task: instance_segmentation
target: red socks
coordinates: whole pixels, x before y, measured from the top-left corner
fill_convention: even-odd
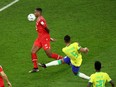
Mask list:
[[[55,59],[56,60],[62,59],[63,57],[55,53],[52,53],[51,58]]]
[[[31,55],[34,68],[38,68],[37,55],[34,53],[31,54]],[[52,53],[51,58],[55,59],[56,60],[62,59],[63,57],[55,53]]]
[[[32,53],[31,56],[32,56],[32,60],[34,68],[38,68],[37,57],[38,56],[34,53]]]

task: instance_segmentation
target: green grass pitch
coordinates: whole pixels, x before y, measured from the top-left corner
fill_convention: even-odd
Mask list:
[[[79,42],[81,46],[87,46],[90,50],[89,54],[85,55],[83,55],[83,63],[80,71],[88,75],[90,75],[95,72],[94,71],[93,66],[94,61],[99,60],[102,62],[103,66],[102,71],[104,71],[108,73],[114,81],[115,83],[116,81],[116,26],[116,1],[114,0],[20,0],[20,1],[7,9],[1,12],[0,13],[0,65],[2,65],[11,82],[13,86],[14,87],[86,87],[87,83],[87,81],[73,75],[70,66],[66,65],[57,66],[55,67],[51,67],[46,69],[40,68],[40,72],[32,74],[28,74],[28,71],[33,68],[32,67],[30,52],[33,42],[36,38],[37,34],[35,30],[35,22],[30,22],[27,20],[27,16],[29,13],[33,13],[33,10],[37,7],[42,7],[43,9],[43,15],[46,19],[49,27],[51,31],[51,37],[57,38],[57,42],[53,43],[51,43],[53,53],[54,52],[56,52],[64,56],[66,56],[62,53],[61,49],[66,45],[63,43],[63,39],[64,35],[68,34],[72,37],[72,41],[77,41]],[[48,58],[45,54],[43,50],[41,50],[38,54],[38,61],[44,63],[46,63],[52,61],[52,59]],[[14,0],[0,0],[0,8],[1,8],[5,5]],[[106,87],[111,87],[108,83]]]
[[[1,8],[6,5],[13,1],[14,0],[0,0],[0,8]]]

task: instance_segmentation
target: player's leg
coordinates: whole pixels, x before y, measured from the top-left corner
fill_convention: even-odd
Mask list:
[[[51,67],[51,66],[55,66],[63,64],[61,58],[60,60],[56,60],[48,63],[47,64],[43,64],[39,63],[38,65],[44,68]]]
[[[38,68],[37,55],[36,53],[41,49],[41,45],[38,38],[37,38],[34,43],[31,50],[31,56],[33,65],[33,69],[30,71],[29,72],[29,73],[38,72],[40,70]]]
[[[89,80],[90,78],[90,77],[83,73],[79,72],[78,75],[80,77],[84,79]]]
[[[83,73],[79,72],[80,67],[75,67],[77,66],[72,65],[72,70],[74,74],[75,75],[87,80],[88,80],[90,79],[91,78]]]
[[[60,65],[65,63],[69,65],[70,65],[71,61],[70,63],[70,58],[68,58],[67,56],[63,58],[62,59],[53,61],[46,64],[40,64],[39,62],[39,66],[46,68],[52,66]]]
[[[41,44],[42,42],[42,47],[44,50],[46,54],[49,58],[52,58],[58,60],[63,58],[63,57],[57,54],[52,52],[51,50],[50,43],[50,38],[51,37],[47,36],[42,40]]]
[[[34,64],[33,68],[38,68],[37,61],[37,54],[36,53],[41,49],[37,46],[33,45],[31,52],[31,56],[33,64]]]
[[[48,57],[51,58],[58,60],[63,58],[63,57],[55,53],[53,53],[52,54],[51,49],[45,49],[45,52]]]
[[[32,46],[31,55],[33,65],[33,69],[30,71],[29,72],[29,73],[38,72],[39,71],[38,66],[37,58],[37,54],[36,53],[41,49],[37,46],[34,45]]]

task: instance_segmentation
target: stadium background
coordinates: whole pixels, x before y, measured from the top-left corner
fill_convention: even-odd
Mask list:
[[[114,0],[21,0],[15,4],[7,9],[1,12],[0,13],[0,63],[3,67],[11,82],[13,86],[14,87],[86,87],[87,83],[88,82],[78,77],[75,77],[71,71],[71,70],[70,66],[64,65],[49,68],[45,69],[40,68],[40,72],[32,74],[28,74],[28,72],[32,67],[31,59],[30,56],[30,52],[33,42],[37,36],[37,34],[35,30],[35,22],[30,22],[27,20],[27,16],[29,13],[33,13],[34,9],[37,7],[42,7],[43,9],[43,14],[47,21],[49,27],[51,31],[51,37],[57,38],[57,42],[53,43],[51,43],[53,52],[56,52],[60,54],[64,55],[61,50],[65,45],[63,42],[63,39],[64,35],[68,34],[72,37],[72,41],[77,41],[79,42],[81,46],[87,46],[90,50],[89,54],[87,55],[83,55],[83,63],[80,71],[87,74],[88,75],[92,74],[94,72],[93,65],[93,64],[95,60],[99,60],[101,61],[103,65],[103,69],[102,70],[107,72],[116,83],[116,60],[115,62],[116,56],[116,28],[116,1]],[[38,54],[39,60],[39,62],[44,63],[46,63],[53,60],[48,58],[47,57],[42,49]],[[13,1],[14,0],[0,0],[0,8],[1,8],[9,3]],[[107,84],[107,87],[109,87],[109,84]]]

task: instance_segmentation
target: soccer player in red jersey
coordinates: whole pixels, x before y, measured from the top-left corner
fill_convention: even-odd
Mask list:
[[[12,85],[11,85],[10,81],[8,80],[8,78],[4,72],[1,66],[0,66],[0,87],[4,87],[4,80],[6,80],[9,87],[12,87]],[[5,79],[3,80],[3,79]]]
[[[54,39],[52,38],[50,38],[50,33],[49,35],[50,32],[47,26],[46,21],[42,15],[42,9],[40,8],[36,8],[35,11],[35,13],[34,13],[37,19],[36,24],[36,30],[38,34],[38,37],[35,41],[32,47],[31,54],[33,64],[33,68],[30,72],[29,70],[29,73],[37,72],[40,70],[38,68],[37,57],[36,53],[42,48],[43,48],[46,54],[49,58],[52,58],[57,60],[62,58],[63,57],[55,53],[53,53],[51,52],[50,41],[54,41]]]

